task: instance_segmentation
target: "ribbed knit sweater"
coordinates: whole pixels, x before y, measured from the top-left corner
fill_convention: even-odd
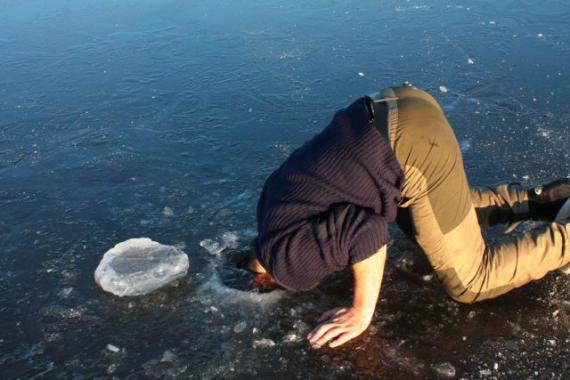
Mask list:
[[[258,259],[278,283],[291,290],[308,290],[329,274],[366,259],[389,241],[388,224],[395,219],[403,178],[401,169],[389,144],[371,122],[364,98],[360,98],[348,107],[337,112],[329,125],[321,132],[295,151],[290,156],[265,182],[257,208],[258,232],[256,247]]]

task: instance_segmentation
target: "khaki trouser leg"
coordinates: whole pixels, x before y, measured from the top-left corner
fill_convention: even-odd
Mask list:
[[[519,184],[515,183],[503,184],[491,187],[474,187],[470,188],[472,201],[475,208],[480,225],[489,226],[493,226],[499,224],[513,223],[519,221],[528,219],[529,215],[528,196],[527,189]]]
[[[496,297],[531,281],[544,277],[548,272],[556,269],[570,262],[570,249],[565,242],[569,242],[570,226],[557,223],[552,223],[526,233],[518,237],[510,237],[505,241],[498,244],[486,245],[482,236],[474,210],[454,229],[444,234],[440,233],[428,214],[432,206],[426,198],[410,208],[415,225],[424,225],[416,239],[426,252],[446,290],[457,301],[469,303]],[[428,228],[432,231],[421,231]]]
[[[448,293],[457,301],[469,303],[495,297],[544,276],[548,272],[570,263],[570,223],[552,223],[526,233],[519,237],[511,236],[499,244],[485,244],[479,224],[490,225],[521,220],[528,216],[526,191],[518,185],[503,185],[492,188],[469,189],[458,144],[445,117],[433,98],[421,90],[406,88],[396,88],[395,93],[398,99],[397,114],[397,123],[390,126],[391,143],[405,176],[403,209],[401,215],[408,216],[408,230],[421,246]]]

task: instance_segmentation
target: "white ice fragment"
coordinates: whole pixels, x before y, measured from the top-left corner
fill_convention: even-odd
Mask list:
[[[553,347],[557,346],[556,345],[556,340],[552,339],[550,339],[549,341],[548,339],[548,344]]]
[[[545,36],[544,35],[543,33],[539,33],[538,32],[537,37],[541,38]]]
[[[431,274],[426,275],[422,276],[423,281],[425,282],[429,282],[433,279],[433,275]]]
[[[95,272],[95,281],[104,290],[119,296],[133,296],[144,295],[186,275],[189,265],[188,256],[182,251],[175,247],[158,243],[148,238],[136,238],[119,243],[105,253]]]
[[[554,318],[555,317],[559,314],[560,310],[559,309],[555,310],[552,314]]]
[[[106,371],[108,375],[109,374],[112,374],[117,370],[118,366],[118,364],[114,363],[110,365],[109,366]]]
[[[492,373],[490,369],[484,369],[479,371],[480,375],[486,377],[491,375]]]
[[[221,239],[221,243],[211,239],[205,239],[200,242],[200,246],[206,249],[211,255],[217,256],[221,254],[225,249],[230,248],[237,248],[239,241],[239,236],[235,232],[227,231],[222,234]]]
[[[238,334],[244,332],[247,327],[247,322],[245,321],[241,321],[235,325],[233,329],[234,333]]]
[[[300,341],[301,339],[301,338],[298,334],[291,332],[284,336],[283,341],[285,343],[295,343]]]
[[[495,371],[497,371],[499,367],[499,364],[496,362],[495,362],[493,367]]]
[[[71,287],[65,287],[67,288],[63,288],[58,294],[60,297],[64,298],[68,298],[72,292],[73,290],[73,288]]]
[[[237,246],[239,241],[239,237],[236,233],[232,232],[224,232],[222,235],[222,244],[224,248],[236,248]]]
[[[496,25],[496,21],[492,20],[488,22],[490,23],[488,24],[492,25]]]
[[[294,322],[293,327],[296,332],[302,335],[305,335],[310,330],[310,326],[308,324],[301,320],[298,320]]]
[[[442,377],[447,378],[451,378],[455,377],[456,373],[456,369],[455,368],[452,364],[448,362],[432,365],[432,368],[436,374]]]
[[[113,353],[117,353],[120,352],[120,348],[112,344],[107,344],[106,349],[111,352]]]
[[[251,109],[250,107],[248,110],[248,113],[252,113],[253,111],[252,107]]]
[[[470,57],[469,56],[467,61],[469,65],[470,63],[471,65],[475,64],[475,62],[473,58]]]
[[[448,92],[448,88],[446,86],[442,85],[439,86],[440,92],[445,93],[447,93]]]
[[[273,347],[276,345],[274,341],[270,339],[264,338],[262,339],[253,341],[253,348],[268,348]]]
[[[160,362],[167,363],[173,363],[177,361],[178,361],[178,356],[171,351],[170,350],[166,350],[163,354],[160,360]]]
[[[163,210],[163,215],[166,217],[170,217],[174,216],[174,212],[173,211],[170,207],[166,206]]]
[[[216,256],[220,254],[223,250],[224,248],[217,242],[211,239],[207,239],[203,240],[199,243],[201,247],[205,248],[209,253]]]
[[[530,176],[529,178],[529,175],[524,175],[523,174],[522,179],[527,180],[529,180]]]
[[[358,76],[363,77],[365,76],[365,73],[360,71],[358,72]]]

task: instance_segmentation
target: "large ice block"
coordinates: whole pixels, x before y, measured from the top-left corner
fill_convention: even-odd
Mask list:
[[[188,256],[182,251],[174,246],[164,245],[147,238],[134,238],[117,244],[111,249],[105,253],[95,272],[95,281],[104,290],[119,296],[135,296],[147,294],[177,279],[185,276],[189,267]]]

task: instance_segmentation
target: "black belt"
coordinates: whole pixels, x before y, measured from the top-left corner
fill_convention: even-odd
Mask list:
[[[375,102],[367,95],[365,98],[366,105],[369,115],[371,125],[373,125],[388,142],[388,105],[385,101],[381,101]]]

